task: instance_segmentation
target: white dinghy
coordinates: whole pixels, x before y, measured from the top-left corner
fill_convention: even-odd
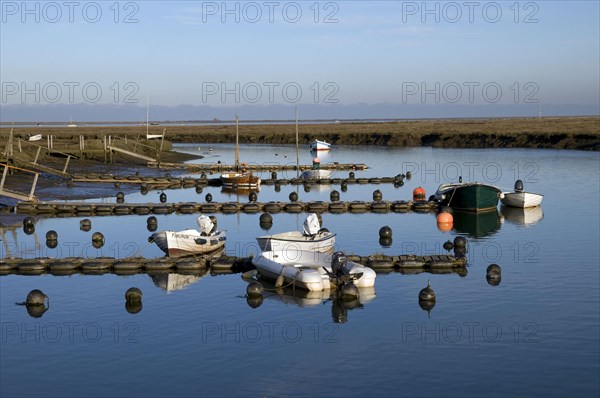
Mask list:
[[[256,238],[261,251],[293,250],[327,252],[331,252],[334,247],[336,234],[330,232],[326,229],[321,227],[317,214],[311,212],[304,221],[303,232],[297,231],[293,231],[270,235],[260,236]]]
[[[510,207],[525,208],[535,207],[540,205],[543,199],[543,195],[524,191],[523,184],[522,180],[516,180],[514,187],[514,192],[503,192],[503,195],[501,197],[501,201],[502,205]]]
[[[155,233],[148,238],[149,243],[154,243],[164,252],[171,257],[179,257],[198,254],[204,254],[211,253],[221,248],[225,245],[226,237],[226,231],[217,231],[216,226],[208,216],[204,215],[200,215],[197,220],[200,230],[190,229],[179,231],[168,230]]]
[[[287,286],[292,285],[296,287],[311,291],[320,291],[332,288],[338,278],[342,276],[351,281],[359,288],[374,286],[376,275],[375,271],[360,264],[348,260],[342,252],[337,252],[332,255],[317,252],[294,250],[265,251],[259,256],[253,258],[252,262],[261,276],[269,280],[275,281],[279,284]]]

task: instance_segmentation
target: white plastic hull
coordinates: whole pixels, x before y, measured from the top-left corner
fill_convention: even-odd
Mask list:
[[[542,203],[543,195],[533,193],[525,192],[504,192],[501,198],[501,203],[505,206],[512,207],[525,208],[538,206]]]
[[[320,232],[313,237],[304,235],[298,231],[288,232],[270,235],[260,236],[256,238],[261,251],[271,251],[286,250],[307,251],[331,252],[334,247],[336,234],[329,232]]]
[[[301,178],[306,179],[323,179],[330,178],[332,172],[333,171],[329,170],[317,169],[319,170],[307,170],[303,172],[302,171]]]
[[[30,136],[28,139],[28,141],[38,141],[42,139],[42,134],[35,134],[37,135]]]
[[[267,279],[275,281],[282,274],[285,286],[293,284],[295,287],[311,291],[320,291],[331,288],[331,282],[324,268],[331,272],[331,255],[318,252],[299,251],[291,250],[283,250],[279,251],[269,251],[261,253],[261,255],[253,258],[252,262],[255,266],[259,274]],[[355,274],[362,273],[362,277],[352,282],[358,287],[373,287],[375,282],[376,274],[373,270],[356,263],[348,261],[346,268],[349,274]]]
[[[171,257],[178,257],[199,254],[204,254],[213,252],[221,248],[225,245],[226,236],[225,231],[218,231],[215,235],[207,236],[201,236],[200,232],[196,230],[191,229],[177,232],[170,230],[158,232],[150,236],[150,241],[154,243],[164,252]]]
[[[324,141],[316,140],[310,144],[310,150],[314,151],[323,150],[330,150],[331,148],[331,144]]]

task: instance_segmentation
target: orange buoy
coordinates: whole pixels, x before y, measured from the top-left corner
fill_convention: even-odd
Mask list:
[[[442,212],[437,215],[437,226],[440,231],[444,232],[448,232],[452,230],[453,226],[453,216],[449,213],[446,212]]]
[[[426,196],[426,192],[425,189],[421,187],[418,187],[413,190],[413,201],[420,201],[425,200]]]
[[[438,229],[443,232],[448,232],[452,230],[453,228],[453,222],[449,222],[445,223],[438,222],[437,225]]]
[[[453,223],[453,216],[449,213],[445,212],[442,212],[437,215],[437,222],[440,223]]]

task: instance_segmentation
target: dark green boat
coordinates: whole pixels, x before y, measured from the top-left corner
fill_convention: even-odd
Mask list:
[[[449,206],[455,209],[469,211],[483,211],[496,210],[500,196],[502,192],[499,188],[491,185],[476,182],[474,183],[441,184],[433,197],[443,206]]]

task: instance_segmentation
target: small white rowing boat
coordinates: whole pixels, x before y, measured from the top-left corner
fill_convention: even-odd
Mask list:
[[[327,141],[321,141],[317,139],[316,140],[310,143],[310,150],[312,151],[325,150],[330,150],[331,148],[331,144],[326,142]]]
[[[520,180],[516,180],[514,188],[514,192],[504,192],[500,199],[502,204],[502,205],[510,207],[526,208],[539,206],[541,203],[544,195],[533,193],[523,191],[523,182]]]

